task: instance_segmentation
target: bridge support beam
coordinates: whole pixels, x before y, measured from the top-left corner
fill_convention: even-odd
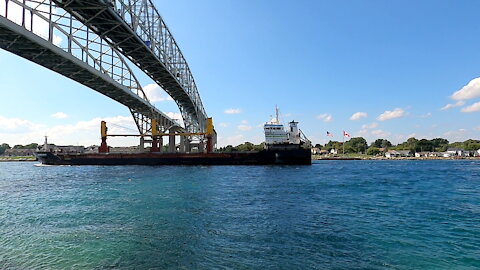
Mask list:
[[[185,151],[185,136],[180,136],[180,143],[179,152],[184,153]]]
[[[198,145],[198,152],[200,153],[204,153],[205,151],[205,145],[203,141],[203,139],[201,140],[200,141]]]
[[[210,135],[208,136],[207,137],[206,152],[209,153],[211,153],[213,150],[213,143],[212,136]]]
[[[169,152],[176,152],[175,137],[174,135],[170,135],[169,138]],[[173,128],[169,130],[169,133],[175,133],[176,131],[176,129],[173,129]]]
[[[190,152],[190,144],[189,137],[187,136],[180,136],[180,152],[187,153],[185,152]]]
[[[145,141],[143,137],[140,137],[140,141],[139,148],[140,151],[144,151],[145,147]]]
[[[100,154],[101,153],[107,153],[109,152],[109,148],[106,141],[107,139],[107,133],[108,127],[107,129],[106,123],[105,121],[101,121],[101,144],[98,150]]]
[[[158,152],[163,152],[163,138],[161,135],[158,139],[159,148]]]
[[[190,141],[188,137],[185,137],[184,146],[184,151],[187,152],[191,152]]]
[[[106,136],[101,138],[102,140],[101,144],[98,150],[99,150],[99,153],[107,153],[109,152],[109,148],[106,142]]]
[[[154,136],[152,140],[152,145],[150,151],[151,152],[157,152],[161,151],[159,149],[159,144],[158,137]]]

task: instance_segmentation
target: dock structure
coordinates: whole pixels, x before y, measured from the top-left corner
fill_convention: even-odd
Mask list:
[[[216,144],[216,131],[207,132],[207,116],[191,71],[173,36],[151,1],[101,0],[8,0],[0,12],[0,48],[8,51],[78,82],[128,107],[138,128],[140,139],[140,148],[144,148],[144,143],[153,143],[151,149],[162,151],[164,138],[153,134],[154,130],[162,134],[168,134],[169,152],[177,151],[175,137],[180,136],[180,151],[188,152],[193,139],[200,145],[204,145],[204,141],[212,145]],[[132,63],[151,78],[171,96],[178,106],[183,118],[182,125],[158,109],[150,102],[130,66]],[[200,151],[211,151],[212,147],[202,147]]]

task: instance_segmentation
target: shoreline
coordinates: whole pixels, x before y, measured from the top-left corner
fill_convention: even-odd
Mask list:
[[[15,157],[11,157],[7,158],[0,157],[0,162],[27,162],[38,161],[38,159],[34,157],[32,158]]]
[[[435,157],[428,158],[422,157],[401,157],[397,158],[375,157],[336,157],[316,158],[312,157],[312,161],[315,160],[480,160],[480,157],[459,157],[455,158]]]

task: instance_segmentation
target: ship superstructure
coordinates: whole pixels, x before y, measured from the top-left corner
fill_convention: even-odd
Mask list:
[[[298,127],[298,122],[294,121],[289,122],[289,129],[286,131],[284,126],[280,120],[278,107],[276,107],[276,113],[274,118],[268,122],[264,124],[265,142],[265,148],[268,149],[282,147],[294,148],[299,147],[305,143],[309,143],[309,142]]]

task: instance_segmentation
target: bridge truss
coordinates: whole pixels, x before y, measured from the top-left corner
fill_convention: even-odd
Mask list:
[[[141,134],[152,133],[151,120],[156,118],[159,130],[166,131],[172,128],[194,133],[204,132],[207,116],[202,104],[196,85],[187,63],[169,30],[151,2],[144,0],[138,1],[80,0],[0,0],[0,47],[15,54],[48,68],[95,90],[121,103],[129,108]],[[176,121],[170,118],[150,103],[124,56],[146,73],[174,99],[181,111],[185,127],[181,127]]]

